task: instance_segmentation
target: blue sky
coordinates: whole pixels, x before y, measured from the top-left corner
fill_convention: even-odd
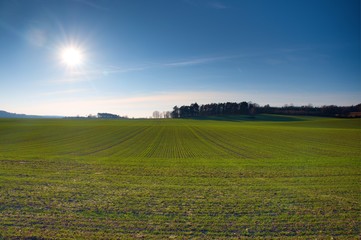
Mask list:
[[[174,105],[187,105],[194,102],[202,103],[236,101],[247,101],[278,106],[286,104],[305,105],[350,105],[361,103],[360,62],[360,1],[356,0],[236,0],[232,1],[210,0],[64,0],[55,1],[36,0],[0,0],[0,109],[12,112],[47,115],[83,115],[109,112],[132,117],[149,117],[154,110],[164,111],[172,109]],[[83,62],[75,67],[66,66],[60,59],[61,51],[69,46],[77,47],[83,56]]]

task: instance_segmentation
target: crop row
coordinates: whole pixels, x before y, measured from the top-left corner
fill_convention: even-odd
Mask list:
[[[280,238],[326,238],[355,239],[359,236],[361,223],[360,212],[360,132],[359,128],[347,127],[347,120],[329,120],[325,128],[321,123],[327,119],[306,122],[276,123],[254,123],[182,120],[147,121],[49,120],[0,120],[0,237],[9,238],[97,239],[148,238],[152,239],[177,238],[181,239]]]

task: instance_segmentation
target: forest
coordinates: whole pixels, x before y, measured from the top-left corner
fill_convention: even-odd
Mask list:
[[[215,103],[199,105],[195,102],[188,106],[184,105],[180,107],[174,106],[171,116],[173,118],[189,118],[207,116],[230,115],[234,115],[241,114],[245,115],[266,114],[297,115],[314,116],[341,117],[361,117],[361,103],[357,105],[347,106],[326,105],[319,107],[315,107],[311,104],[304,106],[285,105],[282,107],[275,107],[268,105],[261,106],[258,104],[244,101],[239,103],[234,102],[220,103]]]

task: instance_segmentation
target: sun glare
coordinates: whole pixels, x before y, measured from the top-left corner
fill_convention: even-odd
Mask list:
[[[67,47],[61,50],[61,62],[69,67],[75,67],[80,65],[83,63],[84,59],[82,51],[78,48],[74,47]]]

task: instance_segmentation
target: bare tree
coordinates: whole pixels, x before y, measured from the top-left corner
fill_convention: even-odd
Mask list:
[[[153,114],[153,118],[160,118],[160,112],[158,111],[154,111]]]
[[[163,117],[166,118],[171,118],[171,112],[169,111],[164,111],[163,113]]]

